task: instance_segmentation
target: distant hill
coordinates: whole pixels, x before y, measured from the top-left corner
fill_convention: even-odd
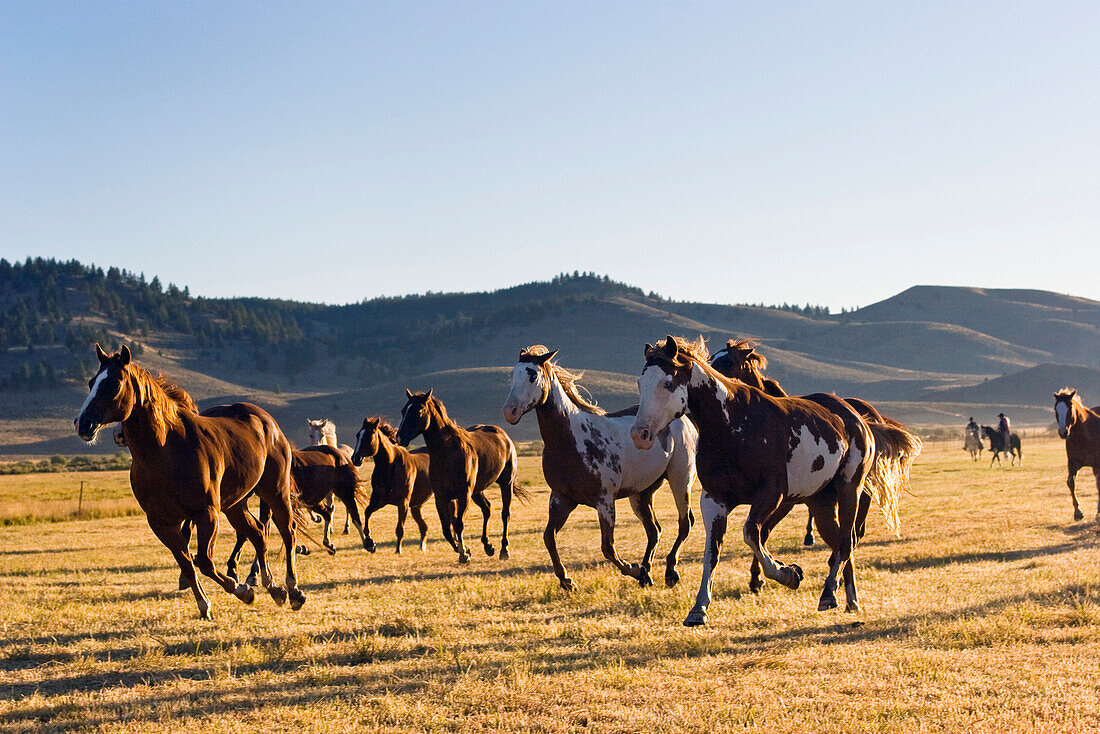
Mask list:
[[[300,441],[306,417],[332,416],[346,441],[364,415],[381,412],[396,418],[405,387],[434,387],[461,422],[499,422],[508,371],[522,347],[540,342],[558,350],[561,364],[588,373],[582,383],[611,409],[633,403],[643,346],[669,333],[706,337],[714,349],[731,336],[754,336],[770,362],[767,372],[793,393],[832,391],[891,404],[897,418],[952,425],[969,406],[1011,405],[1041,421],[1052,390],[1075,381],[1086,395],[1096,383],[1091,368],[1100,364],[1100,302],[1038,291],[920,286],[851,313],[833,314],[820,307],[706,304],[672,301],[596,274],[576,273],[487,293],[420,294],[338,306],[251,298],[213,299],[192,296],[188,289],[122,270],[37,258],[14,264],[0,258],[0,454],[74,452],[87,450],[72,435],[71,420],[87,389],[84,383],[96,363],[90,347],[96,340],[113,349],[126,342],[148,369],[170,373],[205,406],[243,398],[267,406]],[[527,419],[511,432],[519,438],[536,437],[535,421]]]

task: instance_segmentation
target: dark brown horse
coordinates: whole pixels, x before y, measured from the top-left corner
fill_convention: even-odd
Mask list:
[[[990,441],[990,451],[992,455],[990,469],[995,461],[999,466],[1003,466],[1001,459],[1002,452],[1010,457],[1011,465],[1015,465],[1018,458],[1022,466],[1022,445],[1019,435],[1014,432],[1010,433],[1007,446],[1003,432],[990,426],[984,425],[981,428],[981,435]]]
[[[199,416],[172,394],[183,390],[170,390],[134,362],[126,345],[118,354],[108,355],[96,344],[100,368],[90,382],[90,392],[75,422],[78,435],[85,441],[93,441],[102,426],[120,421],[133,459],[130,475],[133,492],[152,530],[173,555],[192,590],[202,619],[211,619],[209,601],[195,574],[196,567],[229,593],[250,604],[254,598],[253,589],[218,571],[212,561],[221,510],[236,530],[248,538],[257,552],[262,582],[279,605],[289,597],[293,610],[301,607],[306,597],[297,585],[294,548],[297,519],[292,499],[291,446],[272,417],[258,406],[243,403],[223,406]],[[270,508],[286,552],[286,589],[274,583],[266,563],[266,539],[258,523],[247,510],[245,498],[254,491]],[[198,550],[193,561],[182,529],[187,521],[197,530]]]
[[[1085,407],[1074,389],[1064,388],[1055,394],[1055,410],[1059,436],[1065,440],[1068,468],[1067,482],[1074,508],[1074,520],[1084,519],[1075,491],[1075,476],[1082,467],[1091,467],[1095,476],[1098,495],[1096,522],[1100,523],[1100,406],[1089,408]]]
[[[481,507],[484,517],[481,540],[486,554],[491,556],[495,551],[487,536],[490,505],[483,493],[490,484],[496,482],[502,491],[501,519],[503,528],[500,555],[503,560],[509,558],[508,523],[513,495],[522,501],[529,501],[529,493],[517,484],[517,462],[515,446],[503,429],[490,425],[476,425],[464,429],[451,420],[442,402],[433,396],[432,391],[413,393],[406,389],[407,397],[397,435],[399,444],[405,446],[417,436],[423,434],[430,458],[432,486],[444,536],[459,554],[459,563],[468,563],[471,554],[462,539],[465,514],[470,500]]]
[[[661,531],[653,511],[653,494],[667,480],[679,513],[678,534],[666,560],[665,583],[671,587],[678,582],[677,562],[679,550],[695,520],[690,510],[690,495],[695,476],[695,452],[698,432],[687,419],[673,421],[658,439],[659,447],[645,452],[634,446],[629,434],[637,406],[610,415],[581,396],[576,385],[577,376],[551,361],[555,354],[539,344],[522,350],[512,373],[512,386],[503,408],[504,419],[514,425],[529,411],[534,409],[543,441],[542,468],[551,492],[544,540],[560,584],[566,590],[574,589],[557,551],[556,536],[579,503],[596,509],[599,516],[603,553],[622,573],[637,579],[642,586],[652,585],[651,562]],[[626,497],[647,533],[647,545],[641,564],[628,564],[619,557],[614,546],[615,501]]]
[[[363,517],[363,531],[364,547],[371,552],[375,552],[375,544],[370,535],[369,522],[373,513],[387,505],[397,506],[396,552],[401,553],[406,517],[410,512],[420,531],[420,550],[426,550],[427,525],[422,515],[422,507],[432,495],[430,472],[430,458],[426,449],[411,451],[397,443],[397,430],[382,417],[366,417],[356,437],[352,460],[356,466],[361,466],[365,458],[373,457],[374,465],[371,480],[371,495]]]
[[[855,539],[857,512],[865,478],[873,466],[874,437],[858,413],[839,402],[828,409],[809,399],[772,397],[758,389],[725,377],[709,365],[702,340],[692,343],[669,336],[658,346],[645,345],[646,362],[639,381],[640,403],[631,436],[638,448],[649,449],[661,429],[688,412],[699,430],[697,467],[702,487],[701,506],[707,537],[700,590],[685,625],[705,624],[711,597],[711,577],[717,562],[730,510],[739,504],[751,505],[743,531],[744,539],[762,565],[765,576],[795,589],[804,577],[798,566],[780,564],[768,551],[763,533],[772,515],[796,503],[810,504],[820,534],[833,551],[818,609],[836,608],[837,576],[843,571],[848,611],[859,610],[852,555]]]
[[[863,417],[875,440],[875,461],[866,481],[872,492],[862,494],[857,528],[862,536],[865,518],[872,494],[879,501],[891,531],[897,532],[897,512],[896,499],[902,490],[908,491],[910,468],[923,449],[921,439],[899,422],[882,414],[871,403],[859,398],[848,397],[841,399],[844,405],[841,415],[850,407]],[[727,377],[740,380],[775,397],[789,397],[777,381],[763,377],[762,371],[767,365],[767,358],[755,351],[756,343],[749,339],[730,339],[726,346],[710,358],[710,365]],[[831,395],[815,394],[802,397],[821,403],[831,410],[837,397]],[[759,575],[759,564],[754,560],[750,587],[754,592],[763,585]],[[807,521],[804,544],[812,545],[812,511]]]

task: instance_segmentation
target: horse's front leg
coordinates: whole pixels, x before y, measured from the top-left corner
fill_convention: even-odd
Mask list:
[[[1075,490],[1075,475],[1080,468],[1070,464],[1067,480],[1067,486],[1069,490],[1074,510],[1074,521],[1080,521],[1084,519]]]
[[[712,599],[711,594],[712,575],[719,561],[720,552],[727,526],[729,509],[711,497],[704,488],[700,498],[701,511],[706,537],[700,585],[694,606],[684,621],[685,626],[703,626],[708,620],[707,612]]]
[[[198,608],[200,620],[212,620],[209,601],[195,573],[195,568],[188,552],[188,537],[181,532],[181,525],[158,520],[151,517],[147,517],[148,524],[155,535],[172,553],[180,568],[181,578],[193,592]]]
[[[560,585],[565,591],[572,591],[575,587],[573,581],[569,578],[560,558],[556,542],[556,535],[562,529],[570,514],[576,508],[577,503],[564,497],[564,496],[552,491],[550,497],[547,525],[544,531],[544,543],[546,547]]]
[[[787,515],[793,507],[793,503],[785,502],[771,515],[761,529],[761,544],[766,545],[771,532],[779,521]],[[762,567],[757,557],[754,553],[750,568],[750,581],[749,588],[752,593],[758,594],[765,585],[765,580],[761,577]],[[813,517],[811,512],[808,524],[812,523]]]
[[[651,564],[655,549],[660,537],[661,527],[654,514],[653,507],[653,491],[651,489],[637,495],[632,495],[629,499],[633,512],[642,524],[647,536],[647,545],[640,565],[642,572],[639,578],[639,582],[642,587],[653,585],[651,574]]]
[[[803,577],[802,569],[794,564],[787,565],[779,562],[768,551],[765,541],[767,536],[763,529],[771,517],[781,506],[783,498],[778,488],[773,487],[762,491],[751,507],[743,528],[743,538],[761,564],[764,575],[792,589],[797,589]]]
[[[1095,520],[1100,525],[1100,472],[1096,476],[1096,486],[1098,495],[1097,512]]]
[[[483,524],[481,538],[484,550],[487,556],[493,556],[495,553],[495,547],[490,543],[487,532],[490,517],[491,507],[489,500],[480,492],[476,492],[471,495],[472,502],[477,505],[482,512],[483,516]]]
[[[194,562],[195,567],[202,573],[215,581],[228,593],[235,593],[237,586],[236,579],[223,574],[216,569],[213,562],[213,556],[218,531],[219,517],[217,509],[212,506],[207,506],[194,517],[197,545],[197,552]]]
[[[601,531],[601,548],[605,558],[617,567],[622,574],[637,579],[642,586],[653,584],[648,572],[640,564],[630,564],[623,561],[617,554],[614,543],[615,509],[613,493],[607,492],[598,499],[596,505]]]
[[[469,550],[465,545],[463,540],[464,518],[470,498],[469,490],[455,498],[452,504],[453,512],[452,524],[454,532],[455,544],[460,549],[459,560],[460,565],[469,563],[471,555]]]

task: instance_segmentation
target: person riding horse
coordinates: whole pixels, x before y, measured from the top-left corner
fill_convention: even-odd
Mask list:
[[[1003,412],[998,414],[999,420],[997,428],[999,433],[1001,433],[1004,439],[1004,443],[1005,447],[1009,447],[1011,444],[1011,435],[1010,422]]]
[[[965,432],[968,434],[972,434],[976,437],[980,435],[980,429],[974,418],[971,416],[967,425],[966,424]]]

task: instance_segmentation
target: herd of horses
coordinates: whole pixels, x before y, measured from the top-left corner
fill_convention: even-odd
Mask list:
[[[550,494],[544,542],[562,589],[575,588],[559,556],[556,539],[573,510],[582,504],[598,511],[603,556],[642,586],[653,585],[651,565],[661,530],[653,509],[654,493],[667,482],[678,512],[677,536],[665,561],[665,585],[678,583],[678,554],[695,521],[690,494],[697,477],[701,487],[699,506],[706,537],[700,588],[685,626],[706,624],[712,583],[731,509],[742,504],[750,507],[741,533],[751,551],[750,590],[758,593],[767,578],[793,589],[804,579],[800,567],[780,562],[767,548],[769,534],[797,503],[809,506],[806,543],[812,543],[814,526],[831,551],[818,610],[835,609],[842,578],[848,611],[860,610],[853,551],[864,534],[871,504],[877,501],[888,529],[898,533],[898,494],[908,489],[909,471],[923,447],[918,436],[862,399],[819,393],[794,397],[762,374],[767,362],[750,340],[732,340],[711,356],[701,338],[693,342],[670,335],[645,349],[638,405],[610,414],[582,395],[577,375],[554,362],[557,352],[535,344],[520,351],[502,413],[511,425],[533,410],[543,441],[542,468]],[[512,499],[530,500],[530,493],[517,482],[517,448],[503,429],[490,425],[459,426],[433,392],[408,392],[398,427],[379,416],[366,416],[352,446],[339,444],[330,420],[309,421],[312,446],[296,450],[268,412],[247,402],[199,410],[187,392],[164,376],[153,376],[134,362],[127,346],[111,355],[96,345],[99,366],[75,423],[79,438],[92,442],[103,426],[118,423],[115,440],[131,450],[131,487],[155,535],[171,551],[180,568],[180,589],[192,589],[202,619],[211,619],[210,604],[195,569],[244,602],[253,603],[258,582],[276,602],[300,609],[306,598],[297,582],[296,553],[300,536],[335,553],[330,534],[335,500],[342,504],[368,552],[377,550],[369,529],[371,515],[386,505],[397,506],[396,551],[401,553],[405,522],[410,512],[419,529],[421,551],[427,547],[423,507],[433,498],[444,538],[464,564],[472,555],[463,538],[466,512],[471,501],[482,511],[481,544],[487,556],[498,552],[488,535],[491,506],[485,492],[495,483],[501,493],[499,558],[510,557],[508,530]],[[1066,440],[1070,490],[1077,519],[1082,519],[1073,478],[1082,466],[1100,467],[1100,410],[1084,408],[1075,392],[1067,389],[1055,394],[1059,435]],[[616,500],[625,498],[645,529],[647,544],[639,564],[625,561],[615,549]],[[222,514],[237,533],[225,574],[217,569],[212,556]],[[268,524],[278,530],[286,565],[285,582],[277,582],[266,564]],[[245,544],[251,544],[256,556],[248,577],[239,582],[236,564]],[[309,519],[324,522],[323,538],[317,542],[307,528]],[[368,457],[374,462],[368,490],[358,471]],[[426,445],[411,451],[407,445],[420,435]],[[253,494],[259,501],[259,517],[248,508]],[[189,552],[192,531],[198,542],[194,557]]]

